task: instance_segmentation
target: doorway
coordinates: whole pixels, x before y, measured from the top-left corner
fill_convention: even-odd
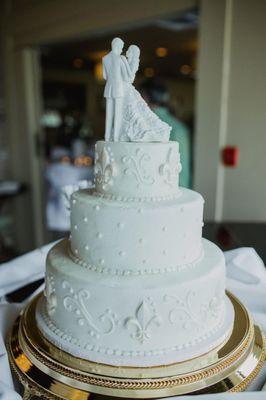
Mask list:
[[[125,44],[125,49],[131,44],[137,44],[141,50],[140,64],[135,83],[136,89],[141,89],[142,85],[148,82],[159,82],[165,86],[168,94],[167,109],[171,119],[176,121],[176,129],[188,135],[189,149],[189,164],[191,179],[188,186],[193,187],[193,158],[195,99],[195,91],[197,72],[198,30],[198,9],[194,7],[170,17],[162,17],[140,24],[133,24],[129,27],[79,39],[40,46],[41,62],[43,115],[42,120],[44,134],[42,143],[45,156],[45,169],[42,173],[47,189],[43,192],[47,194],[43,202],[46,208],[45,223],[45,237],[49,240],[65,235],[69,228],[69,218],[61,192],[63,185],[77,184],[78,180],[93,179],[94,146],[96,141],[104,138],[105,112],[105,102],[103,96],[104,82],[102,74],[102,57],[109,51],[112,38],[118,36],[122,38]]]

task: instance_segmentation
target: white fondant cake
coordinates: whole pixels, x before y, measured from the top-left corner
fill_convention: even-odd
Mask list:
[[[132,84],[138,67],[139,49],[135,46],[130,46],[126,57],[121,56],[123,41],[117,37],[112,43],[112,50],[104,59],[104,77],[107,81],[104,94],[107,100],[106,141],[97,142],[95,162],[95,189],[77,191],[71,197],[71,231],[70,240],[64,240],[54,246],[47,257],[45,296],[39,300],[36,316],[39,329],[46,338],[61,349],[75,356],[105,364],[136,367],[162,365],[183,361],[203,354],[221,345],[231,332],[234,317],[232,306],[225,294],[225,270],[223,253],[213,244],[202,239],[203,199],[197,192],[178,187],[178,177],[181,169],[178,143],[167,142],[171,128],[164,123],[150,110]]]
[[[42,299],[38,307],[37,318],[38,325],[44,335],[52,342],[69,353],[93,361],[115,365],[150,366],[176,362],[199,355],[221,344],[229,334],[232,326],[233,314],[230,304],[225,295],[225,271],[223,254],[214,244],[202,239],[203,198],[197,193],[174,185],[171,199],[167,197],[169,192],[161,179],[160,170],[163,160],[162,153],[166,158],[170,149],[173,153],[173,159],[179,160],[177,144],[145,144],[149,157],[146,170],[154,177],[152,197],[147,195],[146,181],[140,181],[135,187],[134,172],[130,173],[126,180],[122,158],[130,153],[135,154],[140,147],[138,143],[110,143],[98,142],[97,151],[112,149],[112,157],[107,163],[106,156],[98,157],[96,163],[97,174],[96,189],[81,190],[72,194],[71,207],[71,238],[58,243],[51,251],[47,259],[46,282],[46,299]],[[118,195],[127,193],[127,189],[138,196],[131,197]],[[109,161],[113,164],[108,174]],[[142,164],[140,174],[144,173]]]

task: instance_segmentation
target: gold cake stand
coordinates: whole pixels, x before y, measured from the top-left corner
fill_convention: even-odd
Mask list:
[[[112,396],[126,398],[157,398],[187,394],[215,393],[228,391],[233,392],[244,391],[259,372],[265,360],[265,338],[261,329],[253,323],[251,316],[237,298],[227,293],[234,307],[235,315],[234,327],[231,335],[223,345],[204,355],[181,363],[143,368],[135,367],[116,367],[87,361],[73,356],[55,347],[42,336],[37,327],[35,317],[35,311],[39,295],[30,303],[17,320],[8,339],[8,351],[11,365],[17,376],[24,387],[24,399],[52,399],[83,400],[91,398],[100,399]]]

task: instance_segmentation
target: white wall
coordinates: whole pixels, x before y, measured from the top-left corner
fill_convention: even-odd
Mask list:
[[[266,37],[266,1],[260,0],[233,0],[232,17],[231,57],[228,108],[227,136],[226,143],[238,146],[240,153],[238,169],[225,169],[224,186],[223,220],[243,220],[266,221],[266,53],[265,49]]]
[[[225,43],[226,0],[212,1],[214,0],[202,0],[200,12],[199,46],[198,63],[198,79],[196,91],[196,124],[195,147],[194,180],[194,189],[201,193],[205,199],[204,218],[208,220],[212,220],[216,219],[217,199],[220,188],[218,178],[220,166],[219,157],[222,133],[221,126],[221,120],[223,119],[222,94],[226,79],[225,76],[223,62],[225,50]]]
[[[205,219],[220,221],[228,220],[233,221],[266,221],[266,62],[265,42],[266,38],[266,1],[260,0],[222,0],[218,1],[202,0],[201,6],[200,46],[197,97],[197,121],[195,177],[195,188],[206,198],[205,213]],[[222,165],[220,153],[225,145],[237,145],[240,152],[238,168],[226,168]]]

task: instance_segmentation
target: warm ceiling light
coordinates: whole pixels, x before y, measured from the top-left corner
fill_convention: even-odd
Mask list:
[[[156,48],[155,52],[157,56],[162,58],[167,56],[168,52],[168,49],[165,47],[159,47],[157,48]]]
[[[97,62],[101,60],[108,52],[107,50],[99,50],[97,51],[92,51],[87,53],[86,57],[95,62]]]
[[[148,67],[144,69],[144,75],[145,77],[150,78],[154,76],[155,74],[154,69],[150,67]]]
[[[103,69],[102,62],[100,61],[96,63],[94,69],[94,75],[96,80],[100,82],[104,81],[103,80]]]
[[[70,161],[70,157],[66,156],[63,156],[61,160],[62,163],[66,164],[70,164],[71,159]]]
[[[85,156],[85,165],[88,166],[92,166],[93,164],[93,159],[91,157],[87,156],[86,158]]]
[[[188,65],[185,64],[180,67],[180,72],[184,75],[189,75],[192,71],[192,67]]]
[[[74,161],[74,164],[79,167],[85,166],[88,167],[86,166],[91,166],[93,163],[93,161],[91,157],[87,156],[79,156],[81,157],[77,157]]]
[[[83,59],[79,58],[77,58],[73,60],[73,64],[74,68],[79,69],[83,67],[84,63]]]

